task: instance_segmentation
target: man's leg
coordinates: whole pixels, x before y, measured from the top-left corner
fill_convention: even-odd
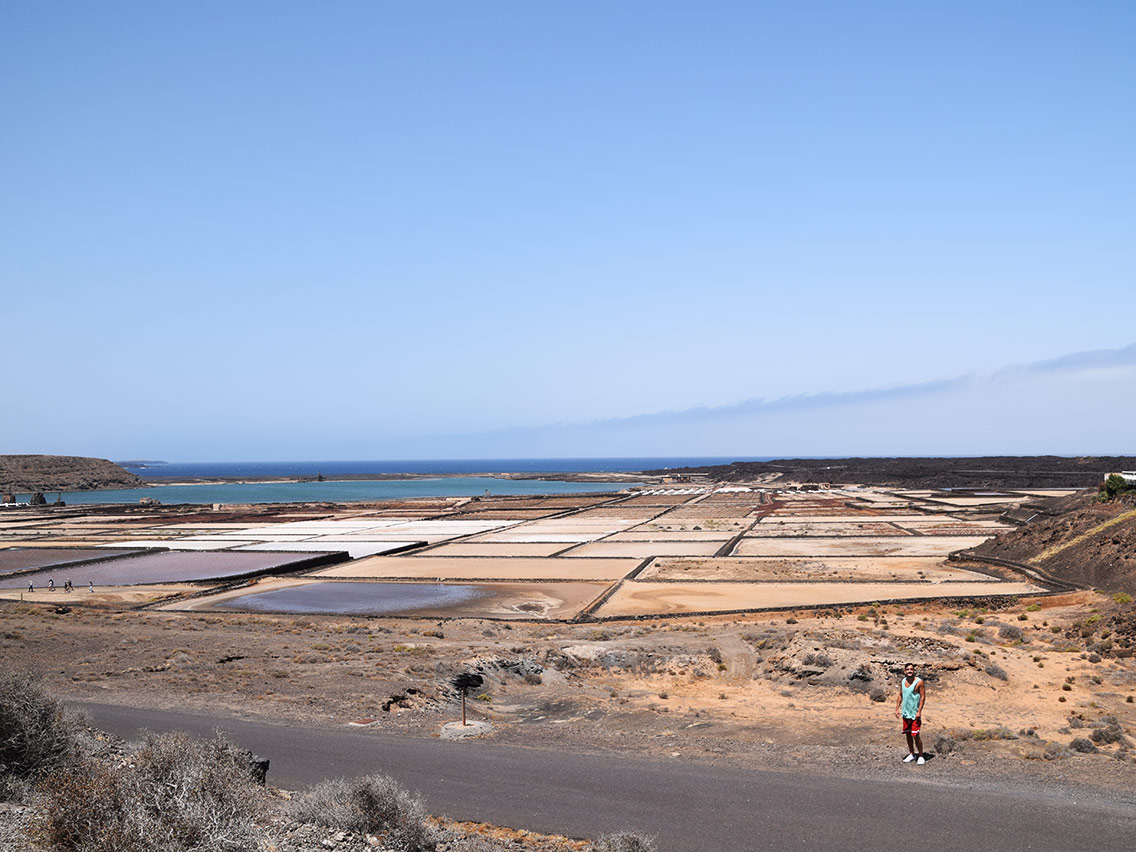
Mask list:
[[[909,754],[905,759],[905,762],[911,762],[915,757],[915,742],[912,734],[908,732],[905,732]]]

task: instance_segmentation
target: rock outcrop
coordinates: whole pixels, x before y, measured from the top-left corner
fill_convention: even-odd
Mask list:
[[[916,489],[949,487],[978,489],[1023,488],[1095,488],[1109,473],[1136,468],[1136,457],[1083,457],[1029,456],[1025,457],[920,458],[783,459],[764,462],[735,462],[729,465],[644,471],[649,474],[664,475],[704,474],[713,479],[729,481],[744,481],[767,477],[770,484],[775,486],[781,482],[804,483],[855,483],[863,485]]]
[[[0,491],[11,493],[75,491],[114,488],[129,488],[144,485],[143,480],[108,460],[82,457],[42,455],[0,455]]]

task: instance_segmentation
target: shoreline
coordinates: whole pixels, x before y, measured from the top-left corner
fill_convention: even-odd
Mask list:
[[[476,473],[370,474],[343,474],[327,475],[321,480],[311,477],[275,477],[271,476],[219,477],[204,478],[171,476],[146,478],[143,487],[159,487],[173,485],[204,485],[323,482],[418,481],[477,478],[516,481],[613,482],[624,482],[657,481],[662,477],[633,472],[501,472]],[[95,490],[123,490],[119,489],[90,489]]]

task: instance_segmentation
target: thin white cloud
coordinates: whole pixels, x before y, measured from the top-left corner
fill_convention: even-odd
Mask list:
[[[845,392],[819,392],[771,399],[748,399],[731,405],[649,413],[638,416],[446,437],[445,442],[466,455],[486,453],[514,456],[737,454],[742,455],[918,454],[1131,452],[1135,449],[1129,425],[1136,414],[1136,343],[1123,348],[1074,353],[1052,359],[912,383]]]

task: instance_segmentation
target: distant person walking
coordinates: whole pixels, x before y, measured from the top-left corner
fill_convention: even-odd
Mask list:
[[[34,583],[31,581],[29,581],[28,588],[28,592],[30,593],[34,592]]]
[[[94,592],[93,581],[89,581],[89,592],[92,593]]]
[[[55,589],[54,579],[52,577],[48,582],[48,587],[49,591],[53,592]]]
[[[897,718],[902,718],[902,731],[907,739],[908,754],[904,759],[905,764],[914,761],[919,765],[923,765],[925,761],[921,739],[921,715],[926,699],[926,690],[924,681],[916,676],[914,663],[907,663],[904,668],[904,675],[897,698],[895,714]]]

